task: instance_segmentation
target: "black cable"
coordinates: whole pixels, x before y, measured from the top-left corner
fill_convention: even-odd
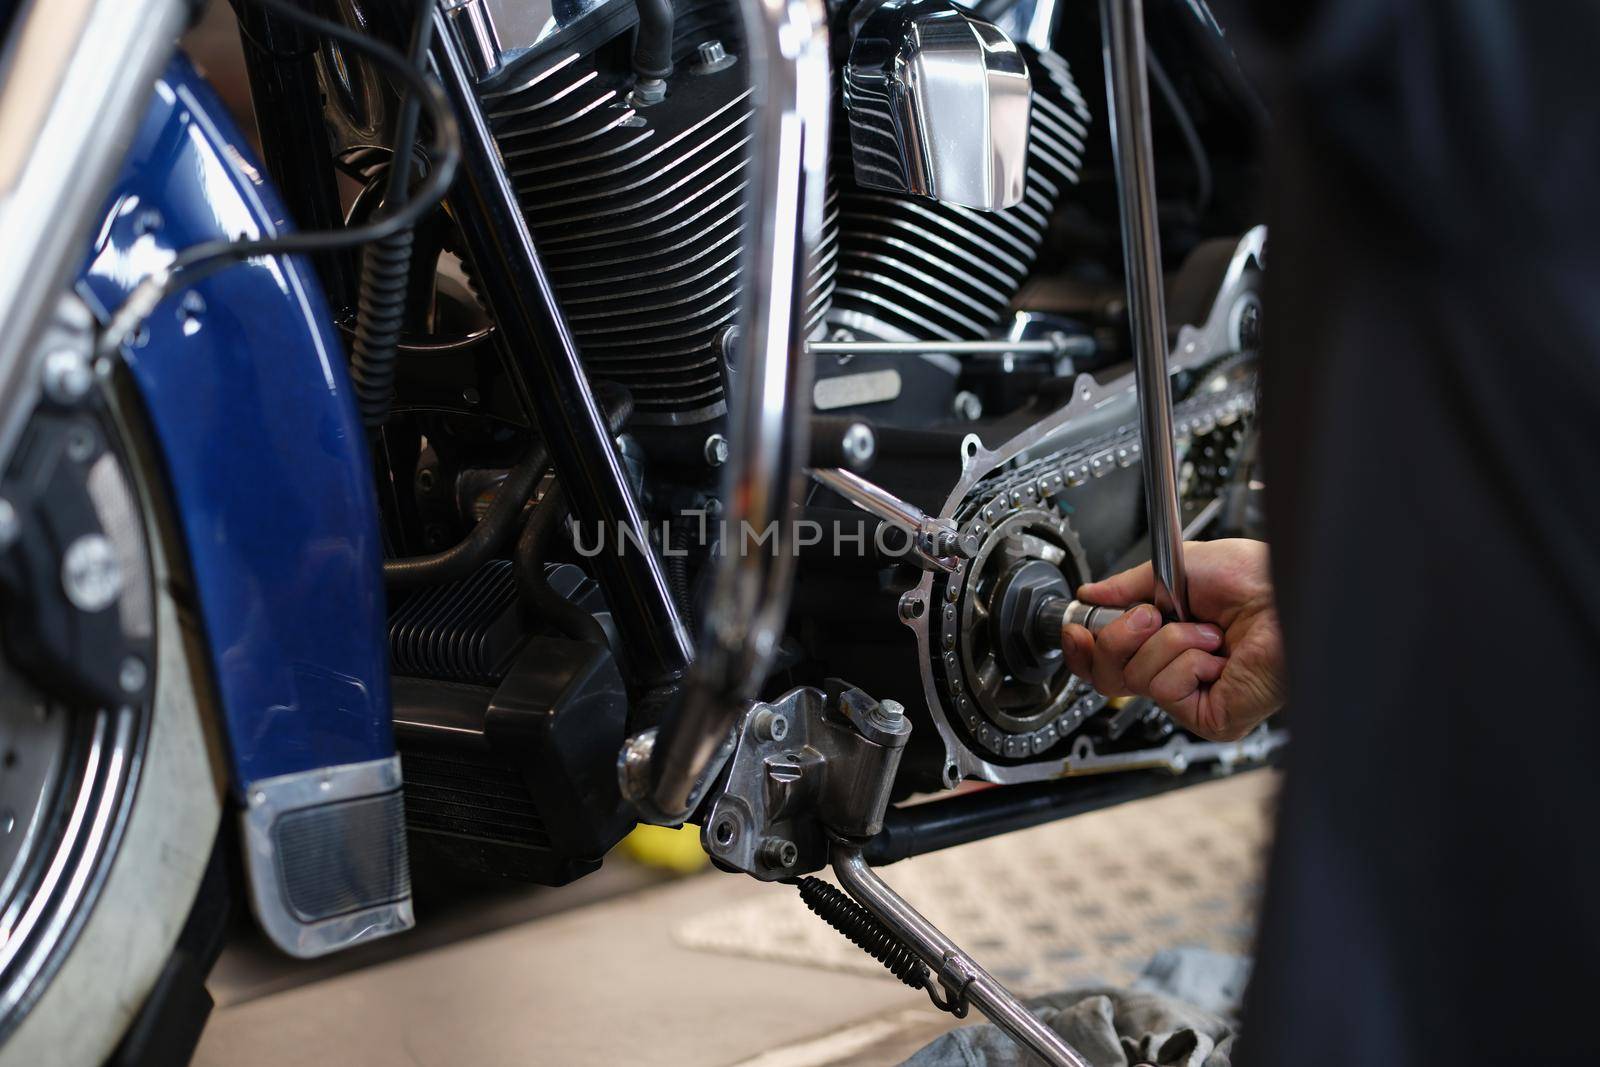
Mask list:
[[[383,565],[384,582],[390,589],[400,589],[466,578],[504,546],[514,529],[517,520],[549,464],[548,453],[542,440],[535,440],[524,457],[502,482],[483,517],[463,540],[450,548],[430,555],[386,560]]]
[[[550,488],[527,521],[517,543],[515,561],[517,585],[526,611],[532,616],[547,621],[571,638],[604,646],[610,644],[605,630],[591,614],[559,594],[549,583],[544,567],[551,539],[568,512],[564,488],[559,482],[552,482]],[[634,411],[632,400],[625,390],[618,388],[601,400],[609,432],[614,435],[621,432]]]
[[[1147,56],[1150,75],[1167,104],[1184,140],[1197,172],[1197,182],[1195,211],[1198,217],[1208,207],[1213,193],[1213,177],[1209,158],[1196,128],[1176,89],[1153,52]]]
[[[427,110],[433,136],[429,154],[434,164],[427,177],[403,203],[388,203],[364,224],[334,230],[302,232],[261,239],[222,239],[198,244],[180,252],[164,270],[143,279],[112,316],[99,347],[100,354],[111,355],[167,296],[239,261],[263,256],[314,253],[375,242],[413,225],[443,197],[452,182],[461,159],[462,146],[458,123],[441,88],[402,54],[376,38],[306,12],[287,0],[248,0],[257,5],[308,30],[361,51],[395,75]],[[437,0],[418,0],[431,15]]]
[[[632,62],[636,74],[642,79],[664,79],[670,76],[673,68],[674,12],[671,0],[635,0],[638,24]]]
[[[553,534],[567,514],[567,502],[560,482],[553,482],[524,526],[516,547],[515,569],[518,589],[525,613],[532,618],[551,623],[561,632],[572,639],[604,646],[610,644],[605,630],[594,616],[580,606],[557,593],[549,583],[544,571],[544,563]]]
[[[398,347],[405,320],[416,228],[409,226],[365,246],[358,292],[357,314],[350,356],[350,373],[357,404],[367,428],[381,427],[388,419],[395,379]],[[407,196],[421,100],[414,91],[405,93],[397,123],[383,204],[400,204]],[[412,27],[409,58],[416,70],[425,69],[432,25],[432,1],[418,3],[415,21]]]

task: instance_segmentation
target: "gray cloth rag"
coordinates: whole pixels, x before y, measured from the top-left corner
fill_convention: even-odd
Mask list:
[[[1236,1029],[1229,1019],[1236,1015],[1249,966],[1245,959],[1200,949],[1178,949],[1156,954],[1131,989],[1083,988],[1028,1000],[1028,1007],[1095,1067],[1129,1067],[1148,1063],[1160,1067],[1228,1067]],[[1029,1067],[1040,1062],[993,1025],[986,1024],[960,1028],[941,1037],[908,1059],[902,1067]],[[1213,1009],[1203,1011],[1194,1001]]]

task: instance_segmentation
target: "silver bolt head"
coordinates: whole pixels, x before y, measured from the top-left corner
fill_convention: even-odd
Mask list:
[[[61,576],[64,591],[71,603],[81,611],[92,613],[104,610],[117,600],[122,589],[123,576],[112,545],[104,535],[96,533],[81,536],[69,545],[63,557]]]
[[[959,418],[968,421],[975,421],[982,417],[983,411],[983,405],[981,399],[975,394],[966,390],[961,390],[955,397],[953,403],[954,414]]]
[[[704,456],[707,464],[713,467],[719,467],[726,463],[730,456],[730,446],[726,438],[721,434],[713,434],[707,437],[704,447]]]
[[[757,737],[763,741],[781,742],[789,735],[789,722],[787,717],[770,708],[765,708],[756,712],[753,721],[754,730]]]
[[[86,354],[69,349],[57,349],[47,354],[43,363],[42,383],[45,394],[54,402],[68,406],[77,404],[88,394],[93,385],[94,378],[89,359]]]
[[[728,68],[736,62],[736,57],[729,55],[720,40],[712,40],[698,45],[696,61],[692,68],[693,73],[702,74],[711,74]]]
[[[130,655],[124,659],[120,666],[118,680],[123,691],[131,694],[141,691],[144,687],[148,679],[148,671],[144,663],[139,657]]]
[[[865,465],[873,459],[876,449],[875,435],[871,427],[864,423],[853,423],[845,432],[842,442],[842,450],[854,465]]]
[[[664,100],[666,89],[666,84],[664,80],[659,78],[642,78],[637,81],[629,96],[630,103],[636,107],[649,107],[660,103]]]
[[[884,718],[890,721],[897,721],[905,716],[905,708],[900,702],[890,699],[884,699],[879,704],[879,711]]]

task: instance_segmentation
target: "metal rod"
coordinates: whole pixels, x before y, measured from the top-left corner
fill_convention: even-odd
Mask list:
[[[722,489],[725,534],[705,612],[707,624],[682,702],[668,707],[649,755],[648,797],[632,797],[646,819],[680,822],[694,807],[744,705],[755,697],[770,668],[786,621],[794,574],[792,511],[800,499],[808,441],[812,362],[804,350],[805,282],[823,229],[831,78],[825,12],[820,0],[798,3],[740,0],[755,119],[751,128],[749,221],[743,241],[744,306],[730,379],[730,454]],[[746,536],[765,537],[775,530],[776,544],[749,546]]]
[[[1095,351],[1094,339],[1086,336],[1063,335],[1058,337],[1017,340],[997,339],[993,340],[943,341],[932,340],[872,342],[842,341],[811,341],[805,347],[812,355],[910,355],[931,353],[953,355],[1009,354],[1018,355],[1088,355]]]
[[[591,558],[626,650],[634,680],[645,686],[667,685],[682,678],[692,657],[692,644],[659,561],[650,549],[645,522],[626,480],[617,452],[509,181],[443,12],[437,12],[432,57],[444,89],[461,124],[465,155],[450,206],[477,261],[475,275],[503,338],[509,376],[521,406],[536,422],[581,529],[619,541]]]
[[[962,535],[953,522],[929,515],[913,504],[898,497],[874,483],[848,470],[833,468],[820,468],[810,470],[811,477],[864,511],[906,532],[911,537],[911,547],[917,558],[930,567],[951,571],[956,567],[956,554],[974,555],[978,547],[976,535]]]
[[[1167,618],[1189,618],[1174,452],[1162,268],[1152,146],[1142,0],[1102,0],[1103,51],[1125,258],[1131,335],[1133,341],[1143,455],[1143,475],[1155,581],[1155,604]]]
[[[929,516],[918,507],[896,496],[867,479],[847,470],[822,468],[810,470],[811,477],[820,484],[834,491],[864,511],[896,526],[914,536],[921,534],[930,520]],[[953,540],[947,547],[947,552],[954,549]]]
[[[986,1016],[1021,1045],[1054,1067],[1090,1067],[1090,1063],[1071,1048],[1063,1039],[1029,1011],[1004,986],[886,884],[868,864],[859,845],[834,842],[831,859],[841,887],[879,919],[949,985],[953,985]]]

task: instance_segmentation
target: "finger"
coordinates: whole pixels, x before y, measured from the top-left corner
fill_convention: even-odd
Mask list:
[[[1222,633],[1217,627],[1207,624],[1185,623],[1171,623],[1160,628],[1155,635],[1145,642],[1130,660],[1124,672],[1126,685],[1135,693],[1148,693],[1152,680],[1182,653],[1191,648],[1213,653],[1222,646]]]
[[[1069,624],[1062,629],[1062,645],[1068,667],[1076,677],[1087,679],[1092,677],[1094,658],[1093,650],[1095,641],[1093,634],[1083,626],[1075,624]]]
[[[1078,588],[1077,598],[1086,603],[1119,606],[1154,599],[1154,583],[1152,565],[1148,562],[1099,581],[1085,584]]]
[[[1226,659],[1199,649],[1188,649],[1180,654],[1152,679],[1149,686],[1149,696],[1186,728],[1205,734],[1213,724],[1203,723],[1203,707],[1208,687],[1220,677],[1226,665]]]
[[[1136,607],[1100,631],[1094,642],[1094,660],[1091,677],[1096,688],[1103,694],[1109,697],[1126,695],[1130,692],[1123,677],[1124,669],[1129,661],[1160,626],[1160,615],[1152,606],[1145,604]]]

